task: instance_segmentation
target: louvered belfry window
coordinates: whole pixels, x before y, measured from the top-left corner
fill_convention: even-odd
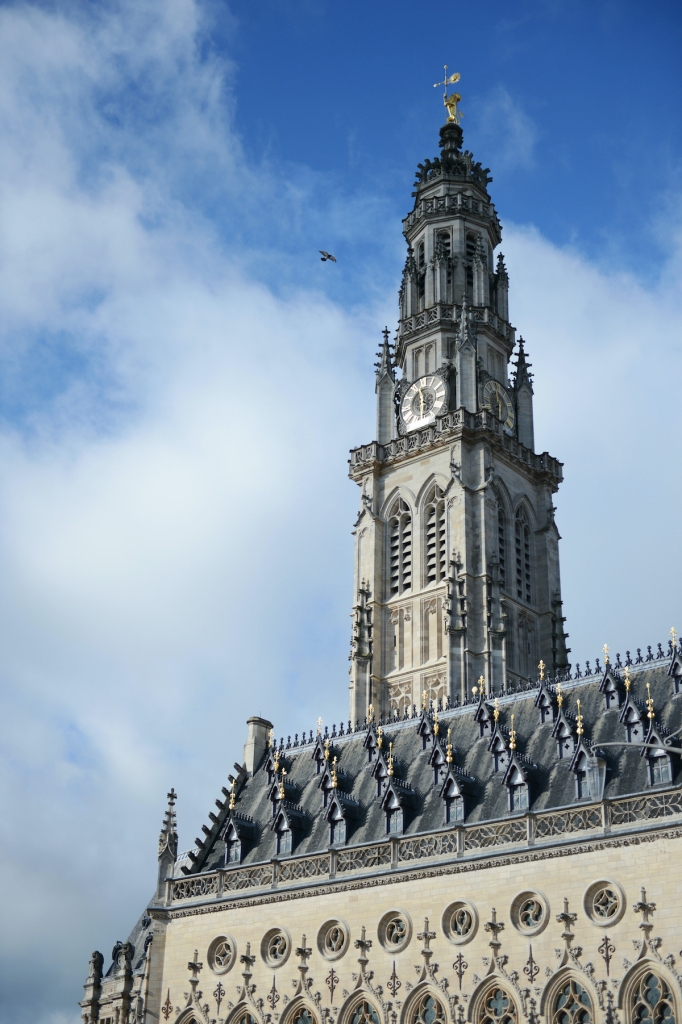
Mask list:
[[[517,597],[530,604],[532,596],[531,579],[531,542],[530,529],[524,512],[521,508],[517,514],[515,526],[516,558],[516,571]]]
[[[398,498],[393,506],[389,519],[390,555],[390,590],[391,596],[403,593],[411,588],[412,578],[412,518],[409,508],[402,498]]]
[[[441,581],[446,576],[446,542],[445,519],[445,503],[442,490],[435,484],[426,501],[424,510],[425,532],[426,578],[427,584]]]
[[[498,558],[500,569],[500,584],[503,589],[506,589],[506,540],[505,519],[504,510],[500,507],[498,510]]]

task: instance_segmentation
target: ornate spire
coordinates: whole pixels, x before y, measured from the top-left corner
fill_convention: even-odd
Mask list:
[[[158,851],[158,856],[160,860],[165,853],[169,852],[174,862],[177,858],[178,838],[176,827],[176,816],[174,808],[177,796],[173,788],[167,795],[168,799],[168,804],[159,838]]]
[[[524,339],[520,336],[516,362],[513,364],[515,367],[513,384],[516,391],[524,384],[529,386],[532,393],[533,389],[533,378],[530,372],[531,363],[527,361],[524,345]]]
[[[388,376],[393,382],[395,378],[393,357],[389,340],[389,330],[386,326],[383,331],[383,342],[377,354],[378,361],[375,363],[377,382],[385,376]]]
[[[500,252],[498,256],[496,268],[496,272],[499,280],[503,280],[508,282],[508,274],[504,260],[504,255]]]

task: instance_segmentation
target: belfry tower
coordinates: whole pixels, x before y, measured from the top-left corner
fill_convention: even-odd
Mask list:
[[[362,719],[371,703],[379,714],[420,703],[422,696],[463,701],[477,684],[494,694],[535,674],[541,659],[549,672],[563,671],[568,663],[562,611],[557,530],[552,499],[562,479],[562,463],[534,450],[533,385],[522,337],[517,343],[508,310],[509,281],[502,254],[494,255],[501,241],[501,226],[488,192],[489,174],[462,146],[463,134],[451,103],[448,122],[440,129],[440,156],[418,165],[414,207],[402,223],[408,249],[399,295],[400,317],[394,346],[386,329],[376,366],[377,439],[351,451],[350,475],[361,487],[361,507],[355,527],[355,603],[350,675],[351,719]]]

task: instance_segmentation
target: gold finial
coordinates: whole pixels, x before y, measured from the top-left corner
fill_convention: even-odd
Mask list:
[[[516,750],[516,732],[514,726],[514,716],[512,713],[511,718],[510,745],[510,750]]]
[[[581,713],[581,703],[579,699],[577,702],[577,712],[578,710],[577,719],[577,732],[578,736],[582,736],[584,731],[583,728],[583,717]]]
[[[367,718],[370,725],[374,720],[375,712],[374,705],[370,703],[368,707]]]
[[[322,717],[318,717],[317,722],[317,735],[320,736],[321,734],[322,729],[323,721]]]
[[[546,666],[543,660],[541,660],[538,665],[538,667],[540,674],[540,681],[544,681],[544,674]]]
[[[451,764],[453,760],[452,747],[450,736],[451,736],[451,730],[449,726],[447,736],[446,759],[446,763]]]
[[[332,788],[336,789],[338,786],[337,771],[336,767],[337,763],[337,756],[334,756],[332,764]]]
[[[631,687],[630,670],[629,666],[626,664],[624,675],[624,683],[626,691],[629,692]]]
[[[423,711],[427,709],[428,703],[428,695],[426,690],[424,690],[422,694],[422,709]]]
[[[388,771],[388,776],[393,776],[394,772],[393,762],[392,747],[392,741],[389,745]]]
[[[499,699],[496,695],[494,702],[494,710],[493,715],[495,722],[498,722],[500,713],[499,710]]]
[[[457,104],[461,101],[461,95],[455,92],[448,96],[446,87],[459,81],[461,77],[459,73],[454,73],[448,76],[448,66],[444,64],[444,80],[438,83],[434,83],[434,88],[444,86],[443,102],[448,111],[447,122],[458,124],[462,114],[457,108]]]
[[[561,681],[557,685],[557,699],[558,707],[560,708],[562,707],[564,698],[563,695]]]
[[[486,684],[485,678],[482,674],[478,679],[477,683],[479,691],[482,695],[485,692]]]
[[[649,720],[653,720],[655,716],[654,713],[654,704],[653,700],[651,696],[650,688],[650,684],[651,683],[647,682],[647,689],[648,697],[646,702],[647,710],[647,716]]]
[[[331,745],[331,741],[328,736],[324,741],[324,759],[329,761],[329,749]]]
[[[674,626],[670,629],[670,636],[671,636],[673,652],[676,650],[677,640],[677,632]]]
[[[279,750],[275,750],[273,768],[275,775],[279,774],[280,762],[280,754]]]
[[[475,686],[472,689],[472,693],[475,698],[478,694],[478,688],[479,687]]]
[[[604,657],[605,666],[609,666],[609,655],[610,651],[609,647],[606,643],[602,649]]]
[[[285,799],[285,790],[284,779],[287,774],[286,769],[282,769],[281,779],[280,783],[279,792],[280,801]]]
[[[273,742],[274,728],[270,728],[268,735],[268,748],[271,749],[273,745]]]
[[[379,725],[377,732],[377,744],[378,748],[382,748],[383,738],[383,727]]]
[[[439,712],[435,711],[433,731],[435,735],[438,735],[439,731],[439,724],[438,713]]]
[[[231,787],[230,799],[229,804],[229,808],[231,811],[235,809],[235,780],[233,780]]]

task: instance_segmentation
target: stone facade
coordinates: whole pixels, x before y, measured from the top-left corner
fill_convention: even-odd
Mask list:
[[[557,531],[551,497],[561,481],[561,463],[534,450],[531,381],[523,345],[518,346],[514,382],[506,374],[515,339],[507,311],[508,278],[500,257],[494,274],[489,270],[501,230],[487,193],[488,173],[461,149],[461,130],[452,124],[441,131],[442,156],[419,167],[415,208],[404,224],[410,248],[401,291],[401,318],[395,348],[385,334],[377,369],[377,439],[351,452],[351,475],[362,487],[356,530],[356,603],[352,646],[350,719],[277,740],[267,719],[251,717],[244,749],[191,851],[178,854],[175,790],[171,790],[159,840],[156,891],[125,942],[115,943],[110,962],[93,952],[81,1007],[83,1024],[509,1024],[682,1024],[682,898],[677,876],[682,850],[682,655],[675,633],[666,648],[586,666],[568,666],[560,596]]]

